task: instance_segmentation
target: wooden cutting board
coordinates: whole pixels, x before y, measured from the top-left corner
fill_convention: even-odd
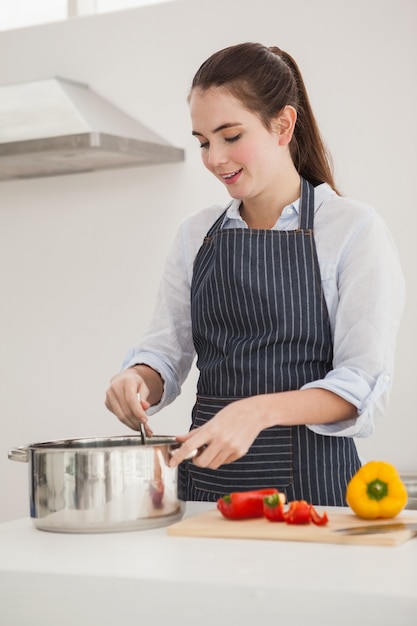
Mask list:
[[[317,526],[313,524],[303,525],[292,525],[282,522],[270,522],[264,518],[249,520],[230,521],[223,517],[216,509],[184,519],[166,528],[169,535],[178,536],[213,538],[246,539],[313,542],[359,545],[394,546],[402,544],[417,534],[409,530],[363,535],[349,535],[331,532],[336,529],[376,524],[385,524],[393,521],[398,522],[417,522],[417,516],[399,515],[393,520],[371,521],[362,520],[352,513],[327,509],[329,520],[326,526]]]

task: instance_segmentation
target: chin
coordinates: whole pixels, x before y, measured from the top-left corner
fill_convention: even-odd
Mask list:
[[[227,188],[229,195],[234,199],[243,201],[246,196],[245,194],[241,194],[243,193],[236,190],[231,189]]]

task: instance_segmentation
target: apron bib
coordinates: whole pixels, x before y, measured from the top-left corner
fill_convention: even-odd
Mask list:
[[[225,213],[210,228],[195,259],[191,292],[191,312],[194,344],[197,354],[197,366],[200,372],[197,387],[197,398],[192,414],[192,428],[200,427],[231,401],[255,395],[298,389],[308,382],[323,378],[332,368],[332,345],[330,325],[322,288],[313,230],[314,220],[314,187],[302,178],[299,229],[291,231],[248,229],[221,229]],[[299,426],[275,426],[261,431],[245,456],[214,471],[186,461],[179,466],[179,495],[180,499],[215,501],[221,496],[231,492],[273,487],[285,492],[288,500],[304,499],[315,504],[344,506],[347,483],[360,465],[353,439],[318,435],[303,425]]]

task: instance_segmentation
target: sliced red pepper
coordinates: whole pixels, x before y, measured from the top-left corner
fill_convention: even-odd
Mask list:
[[[279,493],[278,493],[264,497],[263,502],[263,511],[264,517],[270,521],[279,522],[285,522],[284,506]]]
[[[310,521],[310,506],[307,502],[303,500],[293,501],[289,502],[289,507],[288,511],[284,513],[285,521],[289,524],[308,524]]]
[[[326,512],[325,512],[320,516],[318,512],[315,510],[313,505],[310,505],[310,517],[312,522],[317,525],[325,525],[328,521],[328,517]]]
[[[263,500],[266,496],[278,493],[278,490],[274,488],[267,488],[258,490],[243,492],[233,492],[222,497],[217,500],[217,508],[224,517],[234,520],[255,518],[262,517],[264,513],[264,509]]]
[[[163,500],[164,492],[164,483],[161,479],[156,479],[151,481],[149,487],[149,491],[152,503],[155,508],[161,508]]]
[[[328,517],[325,511],[321,516],[312,505],[305,500],[291,501],[286,512],[284,508],[285,495],[274,488],[258,490],[245,492],[235,492],[228,494],[217,500],[217,508],[221,513],[225,517],[232,520],[238,520],[264,517],[270,521],[277,522],[285,522],[289,524],[308,524],[312,522],[317,525],[325,525],[328,521]]]

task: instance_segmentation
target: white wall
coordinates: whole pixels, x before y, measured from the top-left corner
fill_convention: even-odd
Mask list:
[[[110,376],[116,372],[127,349],[136,342],[150,316],[165,252],[180,218],[213,202],[226,200],[226,193],[201,165],[197,143],[190,135],[186,96],[193,73],[209,54],[224,46],[247,40],[279,45],[293,54],[301,66],[320,125],[335,158],[338,182],[344,192],[373,204],[387,221],[397,242],[408,284],[408,302],[399,339],[396,376],[389,409],[374,438],[358,443],[367,458],[385,458],[404,471],[417,471],[417,424],[414,405],[416,330],[415,250],[416,214],[412,188],[416,173],[416,0],[291,0],[258,0],[252,5],[236,0],[186,1],[0,33],[0,84],[58,76],[86,83],[187,153],[183,163],[77,175],[0,183],[0,521],[28,515],[27,465],[9,462],[6,455],[10,447],[54,438],[126,434],[126,429],[103,407],[104,394]],[[192,374],[180,398],[154,419],[154,430],[163,435],[187,431],[196,375]]]

